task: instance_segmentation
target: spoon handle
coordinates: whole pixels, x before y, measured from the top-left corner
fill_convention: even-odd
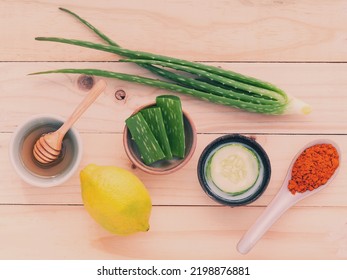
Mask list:
[[[77,106],[72,114],[66,121],[59,129],[59,133],[63,137],[76,121],[89,107],[97,98],[104,90],[106,87],[106,82],[103,80],[99,80],[85,97],[81,103]]]
[[[292,195],[285,185],[285,187],[282,187],[278,193],[266,208],[256,221],[245,234],[242,238],[237,245],[237,249],[240,253],[245,254],[249,252],[257,242],[266,232],[277,220],[283,213],[295,203],[292,198]]]

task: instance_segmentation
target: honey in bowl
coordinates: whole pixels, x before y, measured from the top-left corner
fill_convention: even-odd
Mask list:
[[[69,133],[64,137],[61,152],[57,159],[50,163],[46,164],[41,163],[36,160],[33,154],[33,148],[37,140],[44,134],[52,132],[58,129],[61,126],[57,124],[44,124],[34,128],[30,131],[24,136],[22,145],[21,146],[21,159],[24,166],[28,171],[37,176],[44,177],[53,177],[58,175],[62,173],[70,166],[73,159],[72,140],[70,135],[69,137]]]
[[[63,149],[57,160],[49,164],[43,164],[37,161],[33,154],[33,149],[36,142],[43,134],[57,130],[63,124],[64,119],[58,116],[52,115],[35,115],[18,126],[11,139],[9,153],[11,162],[16,172],[23,181],[33,186],[44,187],[50,187],[60,185],[70,178],[71,176],[75,174],[79,166],[82,156],[82,143],[78,131],[72,127],[65,135],[63,141]]]

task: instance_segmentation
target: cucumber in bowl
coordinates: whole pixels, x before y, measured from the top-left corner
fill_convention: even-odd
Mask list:
[[[211,142],[204,150],[200,156],[197,169],[199,182],[204,191],[213,199],[222,204],[232,206],[239,206],[248,204],[258,199],[265,190],[270,180],[271,174],[271,168],[270,161],[264,149],[254,140],[248,137],[238,134],[229,134],[218,138]]]
[[[250,189],[256,182],[260,173],[260,162],[258,157],[254,151],[239,143],[234,143],[232,144],[228,144],[219,149],[214,153],[209,162],[209,166],[208,166],[211,178],[218,188],[227,193],[235,195],[239,195]]]

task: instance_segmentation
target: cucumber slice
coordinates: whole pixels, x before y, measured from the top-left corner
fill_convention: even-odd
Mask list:
[[[211,178],[215,185],[224,192],[234,194],[239,194],[243,193],[252,187],[257,181],[260,171],[260,162],[255,152],[241,144],[232,144],[224,146],[215,152],[211,159],[210,166],[210,172]]]

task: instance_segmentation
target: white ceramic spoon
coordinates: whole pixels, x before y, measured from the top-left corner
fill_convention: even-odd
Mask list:
[[[335,171],[331,178],[329,179],[325,185],[323,185],[312,191],[307,191],[303,193],[296,193],[294,196],[288,189],[288,181],[290,180],[292,168],[296,160],[305,149],[314,145],[319,144],[332,144],[336,149],[339,155],[339,160],[341,164],[341,153],[339,148],[336,143],[329,140],[322,139],[311,142],[301,149],[295,157],[292,162],[289,168],[286,176],[282,186],[277,194],[256,221],[241,239],[237,245],[237,249],[240,253],[245,254],[249,252],[257,242],[265,233],[278,218],[287,210],[299,201],[312,195],[326,188],[329,184],[334,178],[338,172],[339,167]]]

